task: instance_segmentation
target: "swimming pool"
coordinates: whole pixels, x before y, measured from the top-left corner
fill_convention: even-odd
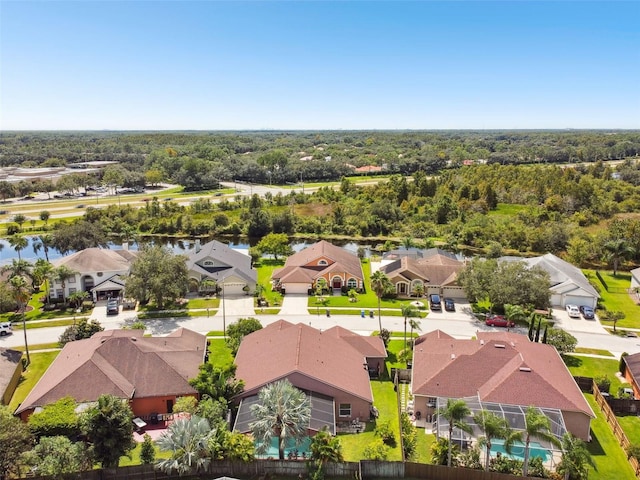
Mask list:
[[[285,459],[289,458],[290,451],[294,458],[297,451],[297,459],[310,458],[310,449],[311,437],[305,437],[300,444],[296,445],[295,441],[290,438],[287,441],[285,448]],[[271,458],[278,459],[279,456],[278,441],[277,437],[272,437],[270,444],[265,452],[261,454],[255,454],[256,458]],[[255,446],[257,451],[260,444],[260,442],[256,441]]]
[[[510,454],[507,453],[504,447],[504,440],[492,440],[491,455],[493,458],[499,453],[508,457],[520,460],[524,460],[525,445],[521,442],[516,442],[512,445]],[[551,454],[548,449],[545,448],[537,442],[530,442],[529,447],[529,454],[530,458],[539,457],[545,462],[551,458]]]

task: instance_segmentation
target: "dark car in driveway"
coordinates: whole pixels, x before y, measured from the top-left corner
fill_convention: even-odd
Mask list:
[[[453,299],[451,298],[444,298],[444,306],[445,310],[451,312],[455,312],[455,303]]]
[[[595,318],[595,314],[594,309],[588,306],[585,306],[581,305],[580,307],[579,305],[579,310],[584,319],[589,320],[591,320]]]
[[[515,327],[515,322],[507,320],[504,316],[500,315],[491,315],[486,318],[485,323],[487,326],[504,327]]]
[[[437,294],[430,294],[429,297],[429,303],[431,310],[440,311],[442,310],[442,304],[440,296]]]
[[[107,315],[117,315],[119,312],[119,308],[118,301],[116,300],[108,300],[106,310]]]

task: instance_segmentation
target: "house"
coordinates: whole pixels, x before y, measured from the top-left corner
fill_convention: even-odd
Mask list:
[[[65,266],[75,273],[63,283],[59,280],[51,281],[50,286],[50,297],[55,298],[65,298],[74,292],[81,291],[90,292],[94,301],[122,296],[124,292],[124,276],[129,274],[133,262],[137,257],[137,252],[126,249],[116,250],[97,248],[88,248],[56,260],[51,263],[56,267]]]
[[[323,240],[316,243],[288,257],[283,267],[274,271],[272,277],[273,290],[282,290],[288,293],[300,293],[309,294],[314,290],[319,282],[323,282],[332,289],[351,289],[364,290],[364,276],[360,260],[357,255]]]
[[[249,255],[234,249],[223,243],[214,240],[201,246],[198,239],[194,251],[189,253],[187,263],[190,291],[200,291],[215,288],[213,284],[207,287],[205,281],[210,280],[220,287],[224,289],[224,294],[229,295],[244,294],[255,291],[257,282],[257,272],[252,267],[252,261]]]
[[[12,396],[18,384],[23,371],[22,356],[22,352],[14,350],[8,348],[0,347],[0,404],[7,405],[10,403]]]
[[[188,383],[189,379],[196,377],[200,366],[206,359],[207,341],[205,336],[181,327],[166,337],[143,337],[143,330],[108,330],[94,334],[91,338],[67,343],[39,381],[15,412],[25,421],[31,413],[66,396],[70,396],[82,404],[96,401],[101,394],[110,394],[128,401],[135,416],[147,417],[153,414],[171,413],[176,399],[183,396],[198,396],[198,392]]]
[[[437,421],[437,409],[445,403],[447,398],[464,399],[471,403],[490,405],[493,411],[520,413],[530,405],[543,409],[552,420],[553,430],[560,437],[566,430],[586,441],[589,437],[591,419],[596,417],[555,348],[550,345],[530,342],[527,336],[509,332],[478,332],[476,339],[456,339],[437,329],[422,336],[415,341],[411,385],[416,410],[428,421]]]
[[[361,336],[337,326],[325,331],[319,330],[302,323],[294,324],[281,320],[243,338],[235,360],[237,366],[236,377],[244,381],[244,390],[235,400],[240,403],[234,429],[241,432],[249,432],[252,419],[249,407],[258,401],[258,392],[267,385],[286,378],[296,387],[307,393],[311,400],[312,411],[309,429],[317,432],[326,425],[334,435],[338,425],[369,417],[373,404],[373,396],[370,384],[370,375],[379,375],[384,366],[386,352],[382,338]]]
[[[541,268],[549,274],[551,296],[550,301],[552,306],[563,307],[569,304],[582,305],[596,308],[597,302],[600,296],[597,291],[590,283],[580,269],[569,263],[550,253],[544,254],[546,255],[531,258],[509,257],[501,257],[500,260],[509,261],[525,261],[529,267],[537,266]]]
[[[640,400],[640,353],[635,354],[627,355],[623,355],[624,363],[624,371],[622,372],[626,380],[631,386],[633,390],[633,397]]]
[[[453,253],[434,248],[426,250],[411,249],[395,250],[384,255],[380,270],[385,273],[395,287],[396,293],[400,296],[411,296],[417,288],[422,288],[423,294],[438,294],[448,297],[465,298],[463,288],[457,283],[458,274],[464,267],[464,263],[457,259]]]

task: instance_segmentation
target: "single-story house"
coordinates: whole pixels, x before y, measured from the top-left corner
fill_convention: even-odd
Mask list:
[[[58,280],[50,282],[50,297],[55,298],[67,297],[73,293],[79,291],[90,292],[94,301],[124,296],[124,282],[122,277],[129,274],[133,262],[137,257],[138,252],[127,249],[114,250],[99,248],[88,248],[53,261],[53,267],[65,266],[75,273],[63,283]]]
[[[31,413],[68,395],[80,404],[95,402],[101,394],[111,394],[128,401],[135,416],[146,417],[156,413],[170,413],[177,398],[184,396],[198,396],[198,392],[189,384],[189,379],[196,377],[207,353],[207,340],[205,336],[181,327],[167,336],[161,337],[143,337],[143,330],[108,330],[94,334],[91,338],[67,343],[40,380],[15,412],[25,421]]]
[[[449,252],[435,248],[427,250],[410,249],[404,250],[395,250],[384,255],[380,270],[385,273],[395,287],[396,293],[402,297],[412,296],[417,286],[421,287],[424,295],[437,294],[447,297],[465,298],[464,290],[457,282],[458,274],[464,267],[464,263],[457,259],[455,255]]]
[[[633,390],[634,394],[634,398],[640,399],[640,353],[635,353],[637,354],[626,355],[622,357],[624,360],[624,371],[622,372],[626,380],[631,386]]]
[[[544,255],[530,258],[510,257],[501,257],[500,260],[509,261],[524,261],[531,267],[536,266],[541,268],[549,274],[551,296],[550,301],[552,306],[563,307],[569,304],[582,305],[596,308],[597,302],[600,296],[596,289],[591,285],[589,281],[580,269],[569,263],[550,253]]]
[[[23,371],[22,356],[22,352],[7,348],[0,347],[0,404],[7,405],[10,403],[12,396],[18,384]]]
[[[283,267],[275,270],[272,275],[272,285],[274,290],[283,290],[287,293],[302,293],[306,294],[315,289],[318,282],[323,280],[329,288],[336,289],[346,288],[364,290],[364,275],[360,260],[357,255],[323,240],[316,243],[288,257]]]
[[[520,413],[530,405],[554,413],[553,431],[560,436],[566,430],[585,441],[589,440],[590,422],[595,415],[554,346],[529,341],[528,336],[509,332],[478,332],[476,339],[457,339],[437,329],[422,336],[415,340],[411,385],[416,410],[429,422],[437,418],[437,410],[448,398],[465,399],[482,404],[491,404],[496,411]]]
[[[214,240],[201,246],[198,240],[194,251],[188,254],[187,266],[189,279],[189,287],[191,291],[206,291],[214,287],[207,286],[205,282],[210,279],[219,287],[224,288],[224,295],[239,295],[255,291],[257,282],[257,271],[252,268],[252,261],[250,255],[234,249],[223,243]]]
[[[312,412],[309,430],[318,431],[327,426],[334,435],[338,424],[369,418],[374,401],[370,383],[370,376],[380,375],[387,354],[381,337],[360,336],[339,326],[323,331],[302,323],[293,324],[284,320],[280,320],[243,338],[235,360],[237,366],[236,377],[244,381],[244,391],[234,400],[240,404],[233,429],[244,433],[249,432],[252,419],[249,407],[258,401],[258,393],[264,387],[277,381],[287,379],[296,387],[304,391],[311,399]]]

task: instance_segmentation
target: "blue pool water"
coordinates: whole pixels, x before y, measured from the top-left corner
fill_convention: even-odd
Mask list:
[[[515,442],[511,448],[511,454],[507,454],[502,440],[492,440],[491,455],[492,457],[496,456],[498,452],[503,455],[520,460],[524,460],[524,444],[520,442]],[[536,457],[540,457],[544,462],[550,459],[551,455],[548,449],[544,448],[537,442],[530,442],[529,454],[530,458]]]
[[[311,438],[306,436],[298,446],[293,439],[288,439],[285,449],[285,459],[287,459],[290,451],[293,455],[297,450],[299,459],[303,458],[303,453],[306,458],[310,458],[310,448]],[[269,445],[265,453],[260,454],[256,454],[256,458],[272,458],[277,459],[279,455],[278,440],[276,437],[272,437]],[[255,448],[258,449],[260,442],[255,441]]]

